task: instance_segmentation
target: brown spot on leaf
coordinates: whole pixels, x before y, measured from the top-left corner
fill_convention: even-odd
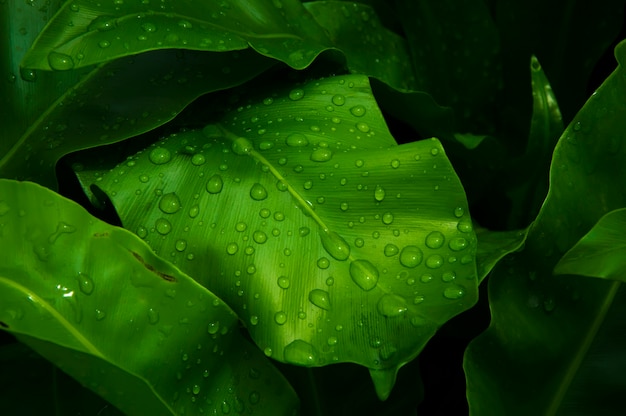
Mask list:
[[[141,255],[133,251],[131,251],[132,255],[147,269],[153,273],[157,275],[163,279],[169,282],[176,282],[177,279],[173,276],[166,274],[155,269],[154,266],[150,265],[151,264],[146,263]]]

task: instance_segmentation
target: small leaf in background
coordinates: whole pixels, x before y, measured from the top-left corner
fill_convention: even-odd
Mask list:
[[[596,225],[563,256],[555,268],[555,274],[572,274],[624,281],[626,281],[626,207],[610,212],[601,218]]]
[[[626,206],[626,193],[622,184],[626,181],[624,135],[626,128],[626,104],[623,99],[626,89],[623,81],[626,56],[626,44],[621,43],[615,51],[620,66],[591,97],[562,135],[554,152],[550,175],[550,190],[537,219],[530,228],[523,250],[502,261],[489,278],[489,300],[493,319],[488,330],[471,342],[466,352],[464,368],[466,372],[469,405],[473,414],[501,415],[556,414],[566,409],[569,403],[576,402],[579,392],[588,388],[597,391],[582,369],[592,366],[596,358],[590,352],[604,349],[603,341],[619,342],[623,351],[626,340],[619,334],[608,334],[603,338],[598,338],[605,324],[610,325],[618,318],[612,315],[617,309],[611,307],[619,285],[602,280],[569,275],[553,276],[553,269],[561,257],[608,212]],[[606,401],[595,413],[602,414],[613,406]],[[625,367],[620,360],[613,364],[620,367],[623,375]],[[519,400],[520,397],[532,397],[532,400]]]
[[[381,399],[389,395],[398,369],[416,356],[441,324],[475,304],[477,293],[475,254],[476,241],[463,190],[437,139],[396,146],[372,97],[367,77],[354,75],[328,78],[283,90],[256,91],[248,100],[243,94],[238,108],[224,115],[219,124],[206,126],[202,131],[175,134],[134,156],[94,183],[109,195],[125,227],[137,233],[157,251],[217,294],[236,310],[258,345],[270,357],[296,365],[317,366],[340,362],[354,362],[369,368]],[[205,271],[216,270],[215,278]]]
[[[83,208],[38,185],[1,179],[0,184],[0,244],[3,248],[3,263],[0,269],[0,302],[0,326],[128,414],[199,414],[227,409],[292,414],[297,399],[288,385],[262,354],[239,334],[237,316],[223,302],[166,261],[154,255],[150,248],[132,233],[97,220],[85,212]]]

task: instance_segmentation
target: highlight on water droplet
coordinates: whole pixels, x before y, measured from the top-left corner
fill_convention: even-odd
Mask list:
[[[457,228],[460,232],[467,233],[471,232],[473,229],[472,221],[468,218],[460,219],[457,225]]]
[[[434,269],[439,268],[444,265],[444,260],[442,256],[438,255],[432,255],[427,258],[426,262],[426,266],[429,268]]]
[[[256,243],[261,244],[265,243],[267,240],[267,235],[262,231],[258,230],[253,233],[253,239]]]
[[[268,195],[267,190],[259,183],[254,183],[250,190],[250,195],[252,199],[257,201],[261,201],[266,199]]]
[[[89,295],[94,292],[93,291],[95,287],[95,284],[93,280],[90,276],[85,273],[81,272],[79,272],[77,278],[78,278],[79,288],[81,292],[87,295]]]
[[[61,71],[65,71],[74,68],[74,62],[71,56],[63,53],[55,52],[51,52],[48,56],[48,62],[50,66],[53,70]]]
[[[163,218],[160,218],[156,220],[155,224],[155,228],[158,233],[162,235],[166,235],[171,232],[172,228],[171,224],[167,219]]]
[[[330,262],[328,258],[324,257],[321,257],[317,262],[317,266],[321,269],[326,269],[330,266]]]
[[[276,312],[274,316],[274,321],[277,323],[275,324],[281,325],[285,324],[287,320],[287,314],[283,311],[278,311],[280,312]]]
[[[332,159],[333,154],[331,150],[327,148],[324,148],[320,147],[312,152],[310,156],[310,160],[317,162],[326,162]]]
[[[399,260],[402,265],[409,268],[413,268],[418,266],[422,262],[423,258],[423,254],[422,250],[418,247],[413,245],[409,245],[404,247],[401,252]]]
[[[290,285],[290,282],[288,278],[284,276],[280,276],[277,281],[278,286],[283,289],[288,289]]]
[[[186,240],[180,239],[181,240],[177,240],[175,244],[175,249],[180,252],[184,251],[186,249],[187,245],[187,244]]]
[[[154,164],[159,165],[167,163],[171,160],[171,153],[167,148],[157,147],[150,151],[149,160]]]
[[[175,192],[171,192],[173,193],[168,193],[162,196],[159,202],[159,209],[164,213],[169,214],[173,214],[177,212],[181,209],[181,203],[178,197]]]
[[[391,224],[393,222],[394,218],[393,214],[389,212],[385,213],[384,213],[382,217],[382,222],[387,225]]]
[[[191,163],[196,166],[200,166],[206,163],[206,159],[204,155],[199,153],[192,155]]]
[[[320,237],[322,245],[325,250],[329,254],[334,258],[341,261],[345,260],[349,257],[350,253],[350,246],[345,239],[341,237],[338,233],[328,230],[320,230]]]
[[[397,295],[390,294],[386,294],[381,297],[377,304],[377,309],[380,314],[387,317],[393,318],[401,315],[405,313],[408,309],[405,299]]]
[[[349,272],[352,279],[360,288],[366,291],[372,290],[377,284],[379,276],[379,271],[374,265],[367,260],[359,259],[351,262]]]
[[[238,155],[245,155],[249,153],[253,150],[253,146],[251,142],[247,139],[243,137],[238,137],[233,141],[232,148],[233,152]]]
[[[159,312],[152,308],[149,308],[148,311],[147,316],[148,314],[148,319],[149,323],[153,325],[159,322]]]
[[[296,339],[284,348],[284,358],[287,363],[303,366],[312,366],[316,364],[318,355],[316,349],[310,344],[302,340]]]
[[[443,296],[448,299],[452,300],[456,300],[462,298],[465,294],[465,289],[462,287],[457,285],[453,285],[444,289]]]
[[[387,244],[384,248],[384,252],[385,256],[390,257],[391,257],[398,254],[399,250],[399,248],[393,244]]]
[[[374,197],[376,201],[383,201],[385,197],[385,191],[383,187],[379,185],[377,185],[374,192]]]
[[[448,245],[451,250],[454,251],[461,251],[467,248],[468,246],[468,242],[465,238],[459,237],[451,240]]]
[[[426,238],[425,241],[426,246],[432,249],[437,249],[443,246],[443,245],[445,241],[445,237],[442,233],[438,231],[434,231],[434,232],[429,233]]]
[[[288,95],[291,100],[296,101],[297,101],[303,98],[305,94],[304,90],[297,88],[299,89],[294,89],[290,91]]]
[[[308,298],[311,303],[316,306],[322,309],[327,310],[331,310],[331,306],[329,294],[328,292],[320,289],[314,289],[309,292]]]

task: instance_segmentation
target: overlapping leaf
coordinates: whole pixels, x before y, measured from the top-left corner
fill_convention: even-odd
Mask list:
[[[556,414],[567,408],[565,404],[577,401],[575,396],[590,382],[581,371],[595,359],[588,352],[604,348],[596,342],[608,341],[625,346],[621,334],[610,334],[598,339],[605,322],[615,322],[620,317],[613,317],[611,306],[619,285],[601,280],[574,276],[552,276],[553,269],[559,258],[579,240],[606,212],[626,206],[624,159],[626,104],[623,99],[626,89],[624,74],[625,46],[622,42],[615,51],[620,65],[588,101],[565,131],[558,143],[552,161],[549,193],[538,217],[530,229],[524,250],[500,264],[490,278],[489,295],[492,313],[491,327],[469,345],[465,359],[465,367],[468,383],[468,398],[473,414]],[[534,400],[520,401],[518,397],[532,397]]]
[[[289,386],[257,349],[243,338],[238,329],[237,317],[227,305],[168,262],[156,256],[146,244],[130,232],[99,221],[87,214],[81,207],[38,185],[1,179],[0,184],[0,242],[4,259],[0,268],[0,327],[15,334],[19,339],[128,414],[199,414],[230,410],[291,414],[296,400]]]
[[[125,226],[143,238],[161,255],[195,277],[234,308],[261,349],[274,359],[305,366],[317,366],[338,362],[356,362],[369,368],[381,397],[388,396],[398,368],[416,356],[441,323],[475,304],[477,290],[475,255],[476,241],[463,190],[437,139],[397,146],[388,131],[364,76],[344,76],[315,81],[291,89],[261,92],[221,118],[219,124],[207,126],[204,130],[173,135],[129,159],[96,183],[110,196]]]

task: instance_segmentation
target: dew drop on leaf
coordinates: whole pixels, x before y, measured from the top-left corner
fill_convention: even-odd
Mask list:
[[[454,216],[458,218],[462,217],[464,214],[464,209],[461,207],[456,207],[454,210]]]
[[[357,105],[350,108],[350,110],[351,114],[357,117],[361,117],[365,115],[366,111],[366,108],[362,105]]]
[[[187,245],[187,244],[186,240],[179,239],[181,240],[177,240],[175,244],[175,249],[180,252],[184,251],[186,249]]]
[[[253,146],[251,142],[247,139],[243,137],[239,137],[233,141],[232,148],[233,152],[238,155],[244,155],[248,154],[253,150]]]
[[[308,146],[309,142],[306,136],[300,133],[296,133],[289,135],[286,139],[286,143],[288,146],[295,147],[303,147]]]
[[[50,66],[54,70],[61,71],[65,71],[74,68],[74,62],[71,56],[62,53],[56,52],[51,52],[48,56],[48,62]]]
[[[309,301],[314,305],[322,309],[329,310],[331,309],[331,305],[330,300],[329,293],[323,290],[319,289],[315,289],[310,291],[308,297]]]
[[[261,244],[265,243],[267,240],[267,235],[262,231],[258,230],[253,233],[253,239],[256,243]]]
[[[250,195],[252,199],[257,201],[261,201],[266,199],[268,195],[267,190],[261,184],[257,183],[256,183],[251,187],[250,194]]]
[[[437,249],[443,246],[445,239],[444,235],[440,232],[439,231],[436,231],[429,233],[425,240],[425,242],[426,246],[432,249]]]
[[[167,148],[156,147],[151,151],[149,155],[149,159],[153,164],[158,165],[168,163],[171,159],[171,153]]]
[[[310,231],[311,230],[307,227],[300,227],[299,230],[299,234],[301,237],[305,237],[305,236],[309,235]]]
[[[189,210],[188,214],[190,218],[194,218],[198,215],[199,211],[199,206],[197,205],[193,205]]]
[[[394,217],[392,213],[388,212],[384,214],[383,213],[382,222],[387,225],[388,225],[392,223],[394,219]]]
[[[212,335],[215,335],[219,331],[220,325],[218,321],[214,321],[216,322],[210,322],[207,327],[207,332]]]
[[[444,262],[443,257],[439,255],[432,255],[428,257],[426,261],[426,265],[428,268],[435,269],[440,267],[443,266]]]
[[[456,300],[461,298],[465,295],[465,291],[461,286],[453,285],[455,286],[446,287],[448,288],[444,289],[443,296],[448,299],[452,300]]]
[[[160,218],[156,220],[155,224],[155,228],[158,233],[164,235],[166,235],[171,232],[172,227],[170,222],[164,218]]]
[[[287,316],[285,312],[283,311],[278,311],[280,312],[276,312],[274,316],[274,321],[277,323],[275,324],[281,325],[285,324],[287,320]]]
[[[200,166],[206,163],[206,159],[204,155],[199,153],[192,156],[191,163],[196,166]]]
[[[334,258],[341,261],[345,260],[349,257],[350,253],[350,247],[346,240],[342,238],[339,234],[333,231],[327,230],[320,230],[320,237],[322,245],[326,252]]]
[[[327,148],[318,148],[312,152],[310,156],[310,160],[317,162],[326,162],[332,159],[333,154],[331,150]]]
[[[330,265],[330,264],[329,260],[325,257],[321,257],[317,262],[317,266],[321,269],[327,269]]]
[[[459,237],[451,240],[448,245],[449,247],[452,251],[461,251],[468,247],[468,242],[465,238]]]
[[[407,311],[408,309],[405,299],[397,295],[387,294],[381,297],[377,304],[377,309],[380,314],[387,317],[396,317],[401,315]]]
[[[384,249],[384,252],[385,256],[390,257],[398,254],[399,250],[399,248],[393,244],[387,244]]]
[[[457,228],[460,232],[467,233],[471,232],[473,228],[471,220],[466,218],[467,219],[462,219],[458,222],[457,227]]]
[[[418,247],[413,245],[410,245],[403,248],[400,254],[400,263],[404,266],[409,268],[413,268],[418,266],[422,262],[423,258],[423,254],[422,250]]]
[[[181,203],[176,193],[172,192],[162,196],[159,202],[159,209],[163,212],[167,214],[173,214],[181,209]]]
[[[149,309],[148,310],[148,322],[153,325],[158,323],[160,318],[159,316],[159,312],[152,308],[151,308]]]
[[[345,103],[345,96],[344,96],[340,94],[337,94],[332,97],[332,103],[338,106],[343,106]]]
[[[290,91],[288,95],[291,100],[296,101],[297,101],[303,98],[305,94],[304,90],[300,89],[294,89]]]
[[[79,288],[81,292],[87,295],[90,295],[93,291],[95,287],[95,285],[93,279],[88,275],[84,273],[80,272],[78,274],[78,278]]]
[[[385,191],[383,187],[379,185],[377,185],[374,192],[374,197],[376,201],[383,201],[385,197]]]
[[[367,260],[359,259],[351,262],[349,271],[352,279],[360,288],[366,291],[372,290],[377,284],[379,276],[379,271],[374,265]]]
[[[306,366],[314,366],[317,362],[317,351],[312,345],[302,340],[295,340],[285,347],[284,352],[284,357],[285,361],[291,364]]]
[[[288,289],[290,285],[290,282],[288,278],[284,276],[282,276],[278,278],[277,283],[280,288],[284,289]]]

